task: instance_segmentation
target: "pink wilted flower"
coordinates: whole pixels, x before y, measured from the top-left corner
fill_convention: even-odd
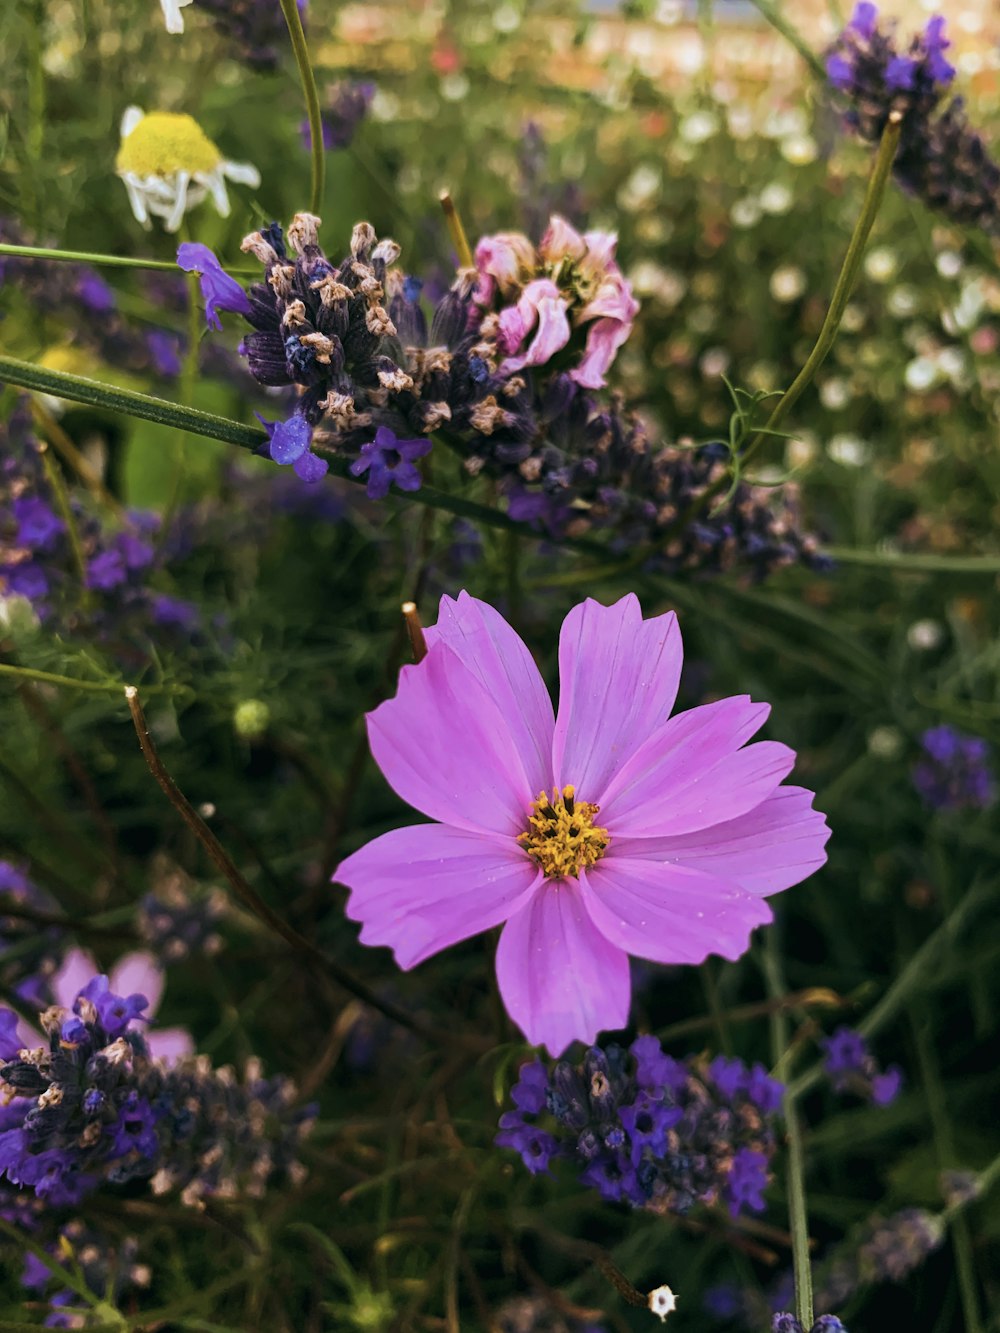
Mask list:
[[[362,925],[361,942],[391,947],[406,970],[446,947],[503,923],[496,959],[498,986],[509,1014],[529,1039],[557,1056],[575,1039],[591,1043],[599,1030],[624,1027],[630,1009],[629,953],[661,963],[701,963],[710,952],[734,960],[746,950],[752,929],[772,919],[766,897],[801,881],[824,863],[828,828],[806,789],[780,786],[796,758],[787,746],[769,741],[746,744],[768,716],[769,706],[734,696],[671,717],[683,661],[680,634],[673,612],[644,621],[638,601],[631,593],[609,608],[587,599],[565,617],[559,644],[560,697],[557,715],[527,647],[495,609],[463,592],[456,601],[443,596],[437,624],[425,632],[429,652],[419,664],[402,668],[397,695],[367,716],[372,755],[396,793],[435,822],[385,833],[346,859],[332,877],[351,888],[347,914]]]
[[[513,374],[528,367],[545,365],[571,341],[574,330],[586,330],[585,345],[578,364],[569,369],[570,378],[585,388],[600,388],[620,346],[627,340],[640,307],[615,260],[617,234],[596,230],[580,233],[564,217],[552,216],[537,250],[522,233],[500,233],[480,239],[474,254],[479,277],[475,300],[486,309],[499,303],[498,346],[506,356],[500,368],[502,374]],[[526,350],[515,356],[531,332],[535,334]]]

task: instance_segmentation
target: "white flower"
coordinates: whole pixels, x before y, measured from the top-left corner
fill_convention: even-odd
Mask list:
[[[648,1305],[651,1312],[659,1316],[662,1323],[668,1315],[676,1309],[677,1298],[669,1286],[663,1285],[648,1293]]]
[[[184,7],[192,3],[192,0],[159,0],[162,7],[167,32],[173,34],[180,34],[184,32],[184,19],[180,11]]]
[[[167,232],[177,232],[186,211],[210,195],[220,216],[229,216],[230,206],[225,183],[227,179],[256,188],[260,183],[259,171],[250,164],[228,162],[192,117],[184,114],[157,112],[147,114],[133,105],[125,111],[121,124],[122,141],[116,160],[117,172],[124,182],[135,218],[147,229],[151,226],[150,215],[162,217]]]

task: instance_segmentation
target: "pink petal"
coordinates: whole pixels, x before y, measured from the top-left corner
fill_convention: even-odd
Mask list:
[[[614,360],[618,349],[630,336],[631,324],[622,322],[617,319],[603,318],[590,325],[583,357],[579,365],[569,372],[569,378],[583,388],[598,389],[603,388],[606,382],[604,377]]]
[[[527,812],[538,792],[530,779],[505,715],[476,675],[445,642],[437,642],[420,664],[402,667],[397,694],[368,715],[368,733],[373,756],[391,786],[403,800],[430,817],[462,829],[516,835],[524,829]],[[529,755],[527,766],[535,773]]]
[[[446,826],[429,824],[397,829],[376,839],[343,861],[332,877],[352,890],[346,910],[348,918],[362,923],[361,943],[392,948],[399,966],[407,970],[442,949],[498,925],[517,911],[542,878],[537,866],[513,840],[462,831]]]
[[[549,279],[540,279],[528,284],[516,306],[521,324],[526,331],[531,329],[537,321],[537,328],[526,352],[516,357],[506,359],[500,366],[500,373],[513,373],[526,367],[543,365],[569,342],[571,331],[567,311],[567,302]]]
[[[72,948],[66,954],[60,966],[51,979],[51,988],[55,1003],[67,1009],[71,1008],[77,996],[93,977],[100,973],[100,966],[92,955],[79,948]]]
[[[557,1058],[574,1039],[592,1044],[599,1031],[619,1029],[627,1024],[630,1004],[630,978],[627,954],[611,944],[595,927],[586,910],[578,884],[567,881],[543,883],[505,926],[495,955],[498,983],[507,1012],[532,1044],[546,1046],[552,1056]]]
[[[154,1059],[161,1059],[169,1066],[194,1053],[195,1048],[191,1034],[183,1028],[164,1028],[147,1032],[146,1039],[151,1054]]]
[[[812,808],[813,792],[797,787],[779,787],[772,796],[744,815],[693,833],[669,837],[614,840],[614,860],[630,856],[700,870],[736,885],[750,894],[773,894],[805,880],[827,860],[824,847],[831,833],[821,812]]]
[[[533,794],[552,786],[551,749],[554,718],[551,700],[530,652],[515,631],[494,608],[462,591],[456,601],[446,596],[441,599],[437,624],[424,630],[428,647],[440,641],[448,645],[468,669],[477,676],[505,717],[508,729],[524,762]]]
[[[602,804],[610,781],[643,742],[666,723],[676,696],[682,662],[681,636],[673,611],[643,622],[639,600],[631,593],[609,608],[589,599],[573,608],[563,622],[559,644],[560,698],[553,742],[553,767],[557,786],[574,784],[579,799]]]
[[[539,256],[544,263],[557,263],[560,259],[568,258],[574,261],[580,261],[587,255],[588,240],[560,215],[552,215],[538,247]],[[604,233],[590,233],[594,236],[610,234]]]
[[[149,1019],[154,1015],[159,1006],[165,984],[164,970],[150,952],[137,951],[125,955],[116,962],[109,975],[110,992],[125,997],[137,993],[145,996],[149,1003],[142,1017]]]
[[[580,875],[583,898],[592,921],[611,943],[633,955],[661,963],[701,964],[710,952],[734,960],[747,950],[752,929],[773,919],[767,902],[715,877],[683,866],[610,855]]]
[[[651,733],[620,768],[602,796],[600,821],[616,836],[652,836],[687,832],[728,819],[759,803],[774,790],[794,761],[794,754],[779,746],[780,753],[752,748],[752,760],[739,760],[740,748],[762,726],[770,711],[769,705],[753,703],[748,696],[734,696],[679,714]],[[727,776],[731,763],[742,763],[745,768],[732,771],[745,774],[748,762],[752,773],[759,758],[772,762],[787,755],[787,765],[781,775],[765,779],[764,789],[739,808],[717,808],[735,783]],[[732,797],[739,803],[742,794],[737,790]]]

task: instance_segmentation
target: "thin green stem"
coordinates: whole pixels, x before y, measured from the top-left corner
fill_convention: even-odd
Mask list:
[[[945,921],[920,946],[880,1000],[857,1026],[863,1037],[871,1037],[895,1016],[909,1000],[912,993],[926,987],[933,978],[940,961],[977,911],[997,895],[997,883],[993,880],[975,884]],[[788,1090],[788,1097],[796,1101],[820,1082],[824,1075],[824,1065],[820,1061],[794,1082]]]
[[[861,212],[855,225],[824,322],[810,355],[787,391],[782,395],[764,426],[749,442],[742,454],[742,461],[746,464],[770,433],[775,432],[811,381],[832,347],[858,277],[868,239],[882,203],[898,145],[902,126],[902,115],[893,111],[882,136],[869,180]]]
[[[93,252],[57,249],[33,246],[0,243],[0,255],[25,258],[36,258],[55,261],[88,263],[96,266],[168,271],[176,273],[178,269],[176,262],[156,260],[149,258],[137,258]],[[226,271],[232,275],[253,276],[259,278],[260,268],[226,266]]]
[[[1000,572],[1000,555],[948,556],[919,553],[904,553],[896,554],[871,550],[834,547],[823,549],[825,553],[838,563],[863,565],[904,572],[983,575],[991,578]]]
[[[93,600],[87,582],[87,566],[80,540],[79,533],[65,484],[58,467],[51,455],[48,446],[43,443],[38,446],[46,476],[58,510],[66,528],[67,535],[80,580],[81,596],[85,606]]]
[[[108,694],[120,699],[124,686],[124,682],[102,682],[82,680],[78,678],[61,675],[42,670],[5,663],[0,663],[0,675],[5,675],[24,680],[37,681],[41,683],[75,689],[87,692]],[[188,695],[192,693],[190,687],[181,685],[143,685],[143,692],[147,694]]]
[[[826,84],[827,76],[823,62],[798,31],[780,12],[770,0],[751,0],[755,7],[773,28],[783,36],[822,81]]]
[[[179,405],[144,393],[112,386],[80,376],[47,369],[9,357],[0,356],[0,382],[82,403],[184,430],[201,437],[215,439],[252,451],[266,443],[267,437],[263,431],[199,409]],[[425,485],[418,491],[407,495],[406,499],[502,530],[527,534],[524,525],[498,510]],[[615,561],[614,553],[598,542],[586,539],[563,538],[557,544],[588,552],[604,560]],[[319,446],[317,450],[328,459],[331,473],[358,485],[365,485],[364,480],[351,477],[348,459],[340,458]]]
[[[789,1228],[791,1234],[796,1313],[804,1330],[811,1329],[814,1321],[812,1281],[804,1174],[804,1154],[803,1131],[797,1104],[787,1087],[783,1099],[783,1113],[786,1121]],[[790,1048],[787,1015],[781,1003],[788,994],[781,968],[777,930],[773,928],[767,934],[763,961],[769,994],[778,1002],[770,1016],[772,1055],[776,1077],[784,1079]]]
[[[934,1140],[939,1170],[955,1166],[956,1155],[950,1118],[926,1014],[912,1017],[911,1023],[916,1043],[922,1079]],[[967,1217],[958,1214],[951,1222],[951,1237],[955,1256],[959,1291],[966,1333],[983,1333],[971,1239]]]
[[[314,214],[320,214],[324,191],[325,156],[319,96],[302,23],[296,0],[279,0],[288,29],[302,84],[310,130],[311,150],[311,182],[310,211]]]

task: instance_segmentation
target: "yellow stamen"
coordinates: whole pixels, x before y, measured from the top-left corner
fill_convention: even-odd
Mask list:
[[[597,805],[575,801],[575,787],[568,785],[559,792],[554,790],[551,797],[543,790],[533,804],[527,830],[516,838],[540,867],[547,878],[577,877],[582,869],[591,867],[602,857],[610,842],[609,830],[594,825],[593,821],[599,810]]]
[[[151,112],[144,116],[122,142],[116,161],[117,170],[141,176],[166,176],[181,171],[191,174],[212,172],[223,160],[219,150],[190,115],[177,113]]]

